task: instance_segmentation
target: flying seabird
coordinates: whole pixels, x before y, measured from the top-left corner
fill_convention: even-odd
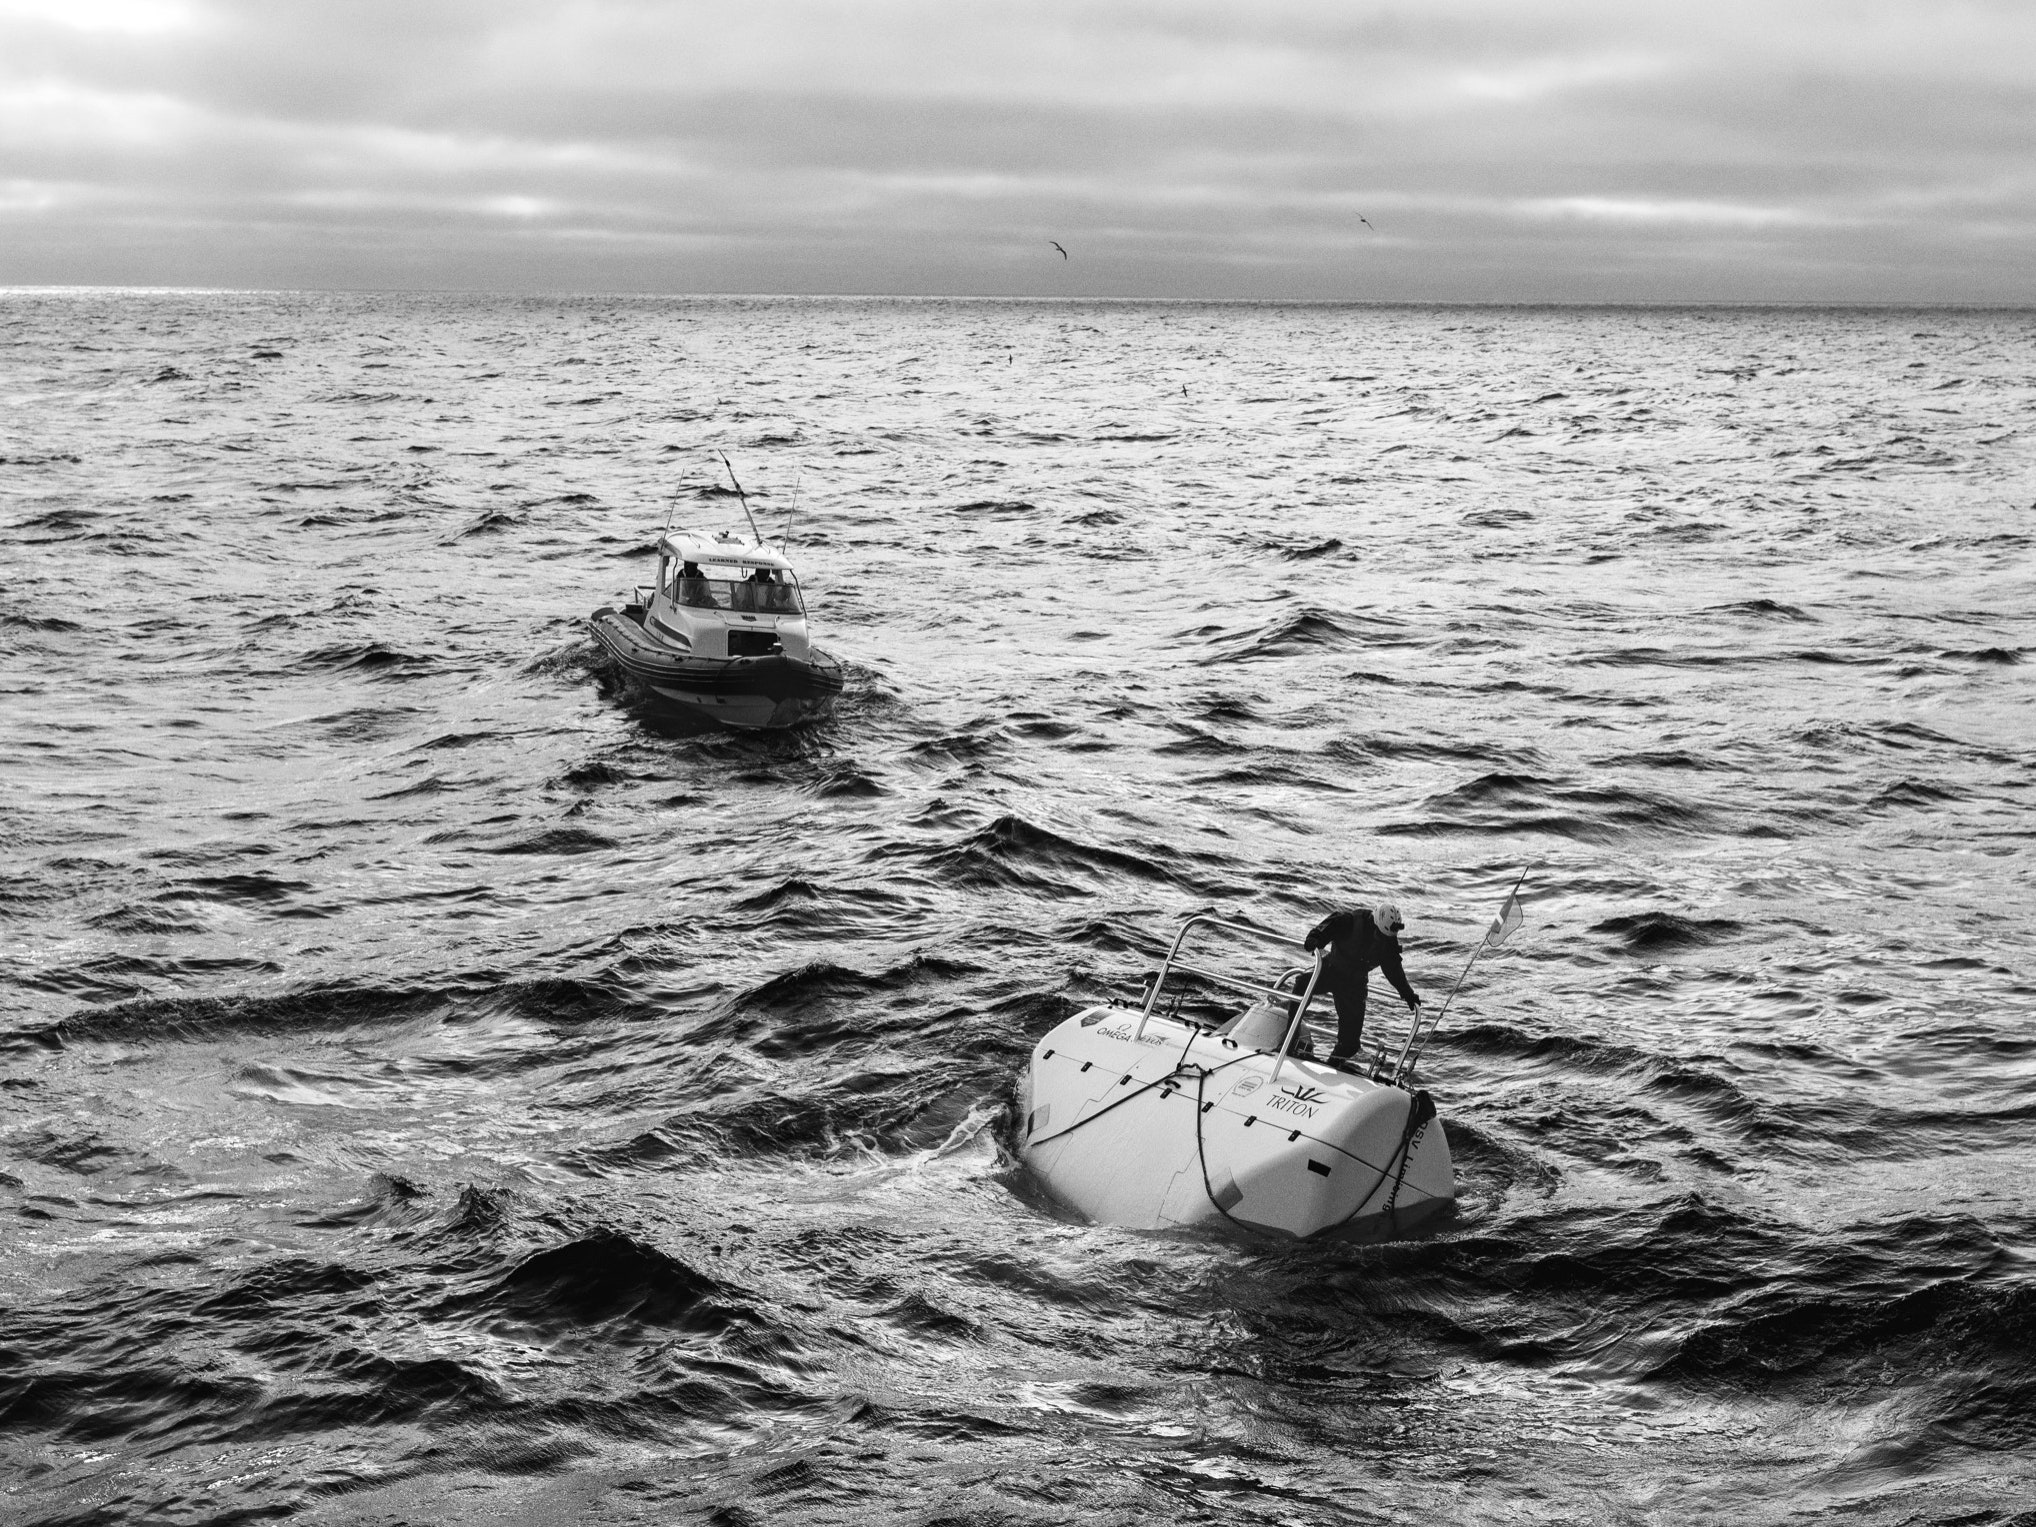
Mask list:
[[[1369,223],[1369,221],[1360,214],[1359,221],[1372,231],[1376,232],[1375,227]]]
[[[1049,240],[1050,245],[1061,253],[1064,260],[1069,259],[1067,251],[1056,241]]]

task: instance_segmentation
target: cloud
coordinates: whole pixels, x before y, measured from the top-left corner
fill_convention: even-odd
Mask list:
[[[1516,204],[1515,210],[1523,216],[1534,219],[1596,221],[1618,224],[1677,224],[1691,227],[1768,228],[1805,225],[1832,221],[1795,208],[1680,200],[1642,200],[1605,197],[1575,196],[1529,200]]]
[[[1332,0],[1033,0],[751,0],[742,7],[643,0],[353,0],[0,0],[0,281],[131,281],[721,290],[773,289],[1420,298],[2036,300],[2036,280],[2010,253],[2035,220],[2036,9],[1970,0],[1644,8],[1608,1],[1439,0],[1417,7]],[[1047,237],[1070,245],[1075,261],[1039,259]]]
[[[1495,68],[1476,68],[1458,74],[1453,83],[1466,96],[1512,103],[1536,102],[1599,84],[1645,81],[1670,72],[1673,66],[1660,56],[1628,54],[1623,55],[1568,57],[1559,56],[1531,59]]]
[[[0,25],[52,26],[87,33],[159,34],[187,28],[196,23],[197,11],[185,0],[0,0]]]

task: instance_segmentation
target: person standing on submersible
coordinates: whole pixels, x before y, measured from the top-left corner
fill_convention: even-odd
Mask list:
[[[1326,948],[1319,986],[1332,994],[1338,1018],[1338,1036],[1330,1056],[1331,1064],[1356,1056],[1364,1027],[1369,971],[1375,967],[1383,973],[1418,1019],[1420,1003],[1403,970],[1398,936],[1405,923],[1396,904],[1383,901],[1373,908],[1333,912],[1306,935],[1303,946],[1310,952]]]

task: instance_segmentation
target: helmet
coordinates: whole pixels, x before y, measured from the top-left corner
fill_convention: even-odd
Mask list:
[[[1390,936],[1396,936],[1405,925],[1404,919],[1395,903],[1388,901],[1382,901],[1373,908],[1373,921],[1380,931]]]

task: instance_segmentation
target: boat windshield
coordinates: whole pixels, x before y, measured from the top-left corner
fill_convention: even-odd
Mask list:
[[[698,608],[716,608],[740,612],[783,614],[804,613],[797,588],[789,583],[723,579],[681,574],[674,579],[674,598],[678,604]]]

